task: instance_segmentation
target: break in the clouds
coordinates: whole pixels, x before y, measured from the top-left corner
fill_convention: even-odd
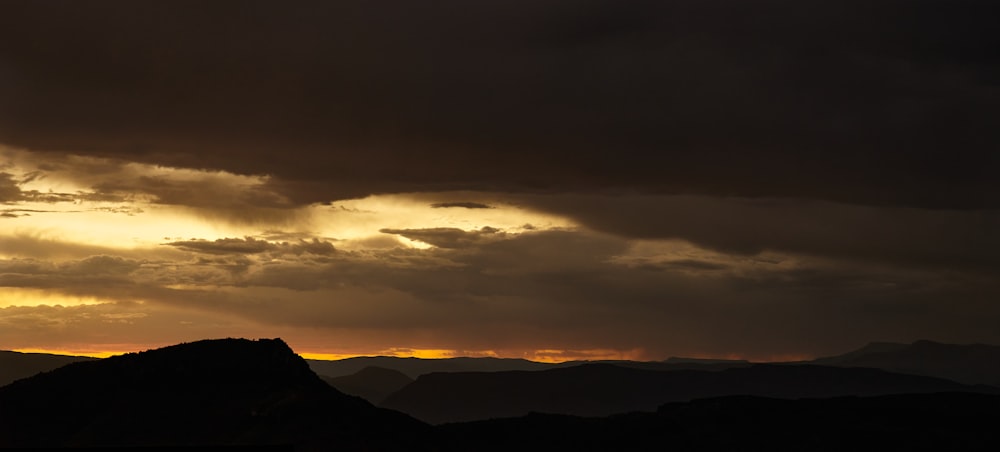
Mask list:
[[[118,0],[13,0],[0,7],[0,348],[119,351],[211,336],[284,336],[300,350],[336,354],[418,351],[537,357],[796,356],[835,352],[873,340],[998,342],[1000,246],[1000,103],[998,5],[976,0],[645,1],[555,0],[277,2],[273,0],[153,3]]]

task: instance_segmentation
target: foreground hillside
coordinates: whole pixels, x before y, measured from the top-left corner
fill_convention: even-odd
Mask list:
[[[186,446],[203,445],[290,444],[301,450],[399,450],[405,437],[412,446],[412,439],[427,432],[426,426],[402,414],[377,408],[361,399],[339,393],[318,378],[282,340],[242,340],[230,339],[197,342],[88,362],[79,362],[0,388],[0,447]]]
[[[634,413],[603,418],[586,418],[560,415],[534,414],[521,417],[438,426],[444,450],[464,451],[468,444],[475,444],[478,451],[544,450],[601,451],[617,450],[722,451],[835,451],[858,450],[894,451],[975,451],[1000,450],[1000,429],[996,428],[997,414],[1000,410],[1000,396],[962,393],[938,393],[864,397],[788,400],[741,396],[704,399],[664,405],[654,413]]]

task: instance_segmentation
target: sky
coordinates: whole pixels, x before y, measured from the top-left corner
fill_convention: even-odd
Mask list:
[[[0,2],[0,349],[105,355],[216,337],[281,337],[302,355],[331,358],[360,355],[516,357],[548,361],[576,359],[663,359],[673,356],[783,360],[838,354],[876,340],[1000,344],[1000,37],[1000,3],[977,0],[518,0],[250,1],[6,0]]]

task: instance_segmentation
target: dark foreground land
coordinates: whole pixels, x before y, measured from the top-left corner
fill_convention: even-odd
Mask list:
[[[474,400],[504,400],[504,394],[527,394],[541,398],[562,384],[577,404],[559,405],[558,397],[545,399],[551,414],[531,412],[511,417],[432,425],[400,412],[375,406],[361,398],[343,394],[324,382],[283,341],[226,339],[197,342],[93,361],[77,362],[0,388],[0,448],[47,450],[73,447],[94,450],[206,450],[221,447],[230,450],[464,451],[469,450],[776,450],[817,451],[855,449],[900,450],[1000,450],[1000,397],[992,386],[970,386],[931,377],[917,377],[869,369],[828,368],[821,366],[751,366],[717,371],[649,370],[603,365],[525,372],[475,373],[429,374],[430,380],[451,383],[461,398],[474,397],[474,390],[493,391]],[[580,406],[612,411],[626,409],[640,399],[650,410],[586,417],[565,414]],[[808,397],[811,391],[839,393],[855,391],[866,396]],[[543,386],[517,388],[517,379]],[[699,399],[707,389],[718,396]],[[368,371],[376,379],[392,375]]]

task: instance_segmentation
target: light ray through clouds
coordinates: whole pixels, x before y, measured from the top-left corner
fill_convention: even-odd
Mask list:
[[[86,2],[0,1],[0,348],[120,352],[216,336],[282,337],[299,352],[337,356],[357,354],[491,354],[547,360],[608,357],[657,360],[672,355],[759,358],[829,355],[876,341],[1000,342],[1000,184],[997,2],[970,0],[712,2],[708,1],[528,0],[342,2],[300,0],[292,7],[275,1],[150,2],[95,0]]]
[[[497,351],[448,349],[420,322],[420,310],[436,311],[442,307],[413,308],[414,299],[458,298],[443,280],[436,294],[421,294],[420,272],[435,278],[450,271],[466,271],[470,264],[461,260],[475,248],[527,234],[576,230],[576,224],[565,218],[527,209],[499,195],[464,192],[382,195],[323,204],[279,207],[294,225],[277,215],[253,221],[225,217],[245,200],[242,192],[266,191],[266,178],[160,167],[69,155],[70,165],[31,152],[6,150],[5,172],[15,181],[5,212],[37,214],[12,216],[0,236],[0,284],[6,286],[0,317],[7,323],[36,324],[43,318],[31,314],[32,308],[45,310],[46,324],[90,338],[98,325],[105,335],[137,323],[152,323],[178,307],[207,323],[217,316],[242,319],[241,334],[266,330],[269,322],[284,330],[302,326],[315,330],[312,335],[336,337],[338,329],[370,328],[382,336],[387,322],[399,328],[412,317],[415,322],[382,342],[370,338],[363,347],[353,346],[354,353],[424,356],[496,355]],[[96,341],[87,348],[77,344],[65,350],[97,356],[108,354],[99,347],[114,347],[122,338]],[[220,198],[208,202],[198,196],[218,196],[218,192],[181,192],[181,187],[229,186]],[[550,354],[519,348],[505,352],[549,360]],[[332,344],[316,344],[314,353],[319,354],[352,349]],[[339,306],[335,299],[367,300],[368,307]],[[411,334],[428,336],[423,349],[409,342]],[[385,272],[395,272],[400,281],[380,281]],[[174,340],[152,336],[148,340],[152,346]],[[95,315],[79,310],[89,307],[111,311]],[[387,311],[406,312],[418,309],[395,320]],[[45,350],[58,350],[58,342],[45,341]],[[270,301],[259,298],[260,291],[271,293]],[[290,314],[274,316],[274,308]],[[328,317],[314,313],[328,311]]]
[[[629,209],[612,198],[463,192],[382,195],[295,206],[269,190],[268,179],[211,171],[188,170],[71,156],[71,166],[26,151],[8,152],[6,212],[31,214],[6,218],[0,237],[0,284],[5,287],[0,309],[0,342],[24,349],[64,350],[99,356],[126,343],[142,348],[208,336],[281,335],[309,356],[351,356],[361,354],[431,357],[463,356],[505,356],[547,361],[579,359],[661,359],[670,354],[755,357],[800,356],[805,352],[788,345],[805,340],[822,350],[844,347],[834,330],[842,328],[891,339],[929,331],[944,331],[938,320],[970,321],[963,311],[942,312],[934,297],[968,291],[967,305],[995,311],[979,293],[997,284],[975,273],[940,273],[931,268],[901,266],[791,248],[747,250],[737,246],[703,247],[686,228],[719,216],[729,208],[748,216],[783,208],[784,204],[717,200],[693,204],[690,198],[670,197],[636,206],[647,211],[646,221],[679,225],[677,237],[634,239],[585,227],[588,222],[613,232],[615,223],[593,222],[591,212],[571,209]],[[986,322],[971,321],[970,337],[986,328]],[[243,209],[267,208],[265,216],[235,213]],[[733,345],[749,338],[757,345],[740,350]],[[572,208],[561,215],[549,202]],[[674,219],[662,216],[672,202]],[[622,210],[623,219],[642,211]]]
[[[703,248],[682,239],[632,239],[592,232],[572,220],[534,208],[539,198],[471,192],[381,195],[322,204],[269,206],[277,215],[230,217],[232,209],[281,196],[264,196],[268,179],[76,157],[76,166],[59,166],[22,150],[5,169],[21,193],[55,193],[59,196],[8,196],[7,209],[34,215],[9,219],[0,238],[0,284],[6,285],[0,321],[9,326],[0,341],[21,347],[102,354],[128,341],[141,348],[212,335],[283,335],[312,357],[374,354],[440,357],[463,355],[524,357],[537,360],[661,358],[670,353],[732,356],[733,339],[748,337],[769,349],[803,337],[822,343],[825,330],[809,321],[902,337],[918,328],[934,331],[921,311],[934,308],[925,300],[960,283],[953,276],[868,264],[843,264],[839,259],[777,251],[733,252]],[[886,329],[901,316],[913,316],[900,331]],[[772,357],[762,349],[734,352],[745,357]],[[866,311],[866,323],[842,324],[860,311]],[[102,174],[76,174],[76,168],[105,168]],[[224,191],[183,191],[226,185]],[[760,316],[758,325],[742,323],[747,316]],[[973,277],[971,287],[991,284]],[[45,332],[46,339],[32,336],[29,331]],[[683,201],[674,212],[684,215]]]

